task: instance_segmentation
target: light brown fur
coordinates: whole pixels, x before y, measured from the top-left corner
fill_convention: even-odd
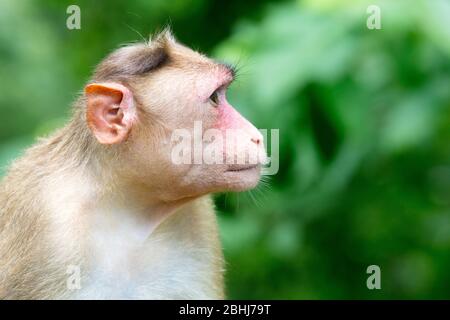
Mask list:
[[[253,176],[244,176],[240,182],[235,174],[220,179],[219,168],[199,169],[192,166],[172,167],[164,151],[169,132],[199,117],[172,111],[186,99],[191,99],[192,85],[214,76],[222,67],[211,60],[175,42],[170,32],[164,32],[148,44],[139,44],[120,49],[108,57],[100,64],[89,83],[114,82],[122,84],[132,91],[138,118],[123,143],[108,145],[99,143],[86,121],[86,95],[81,95],[74,105],[72,118],[65,127],[31,147],[22,158],[14,162],[0,185],[0,299],[108,298],[224,298],[223,275],[224,265],[212,200],[207,194],[218,191],[245,189],[255,184]],[[68,265],[81,266],[82,289],[73,291],[67,289]],[[144,240],[131,240],[123,250],[122,245],[141,223],[150,229]],[[109,230],[117,230],[121,237],[116,244],[108,244],[114,237]],[[200,113],[205,123],[213,125],[213,116]],[[114,287],[114,281],[123,284],[134,282],[129,288]],[[124,218],[130,225],[129,229],[116,224]],[[116,250],[124,253],[113,258]],[[194,172],[203,172],[198,178]],[[217,181],[209,176],[219,176]]]

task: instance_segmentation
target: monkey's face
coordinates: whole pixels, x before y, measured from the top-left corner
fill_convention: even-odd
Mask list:
[[[108,120],[116,127],[116,132],[124,131],[120,139],[114,138],[106,143],[120,143],[124,147],[122,166],[123,170],[151,187],[166,201],[198,196],[212,192],[233,191],[241,191],[255,187],[260,180],[261,166],[266,160],[263,138],[260,132],[231,106],[226,97],[227,88],[233,80],[234,72],[230,67],[215,62],[191,50],[176,43],[172,43],[169,63],[145,76],[134,79],[126,86],[120,87],[122,102],[117,99],[116,108],[111,108],[112,118]],[[120,107],[126,97],[133,97],[133,107]]]
[[[233,78],[232,71],[224,66],[208,61],[208,64],[160,69],[139,87],[138,91],[143,93],[140,102],[147,116],[141,117],[139,134],[133,137],[139,140],[135,145],[137,149],[135,153],[142,156],[141,168],[147,162],[147,171],[152,173],[151,181],[162,180],[160,185],[164,185],[168,198],[195,196],[212,192],[231,191],[240,191],[255,187],[260,179],[261,166],[266,158],[262,134],[232,107],[226,97],[226,91]]]

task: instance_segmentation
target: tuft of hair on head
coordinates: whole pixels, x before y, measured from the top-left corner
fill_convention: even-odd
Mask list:
[[[176,41],[170,28],[166,27],[162,31],[155,34],[148,42],[126,45],[117,49],[110,54],[99,64],[94,73],[93,77],[93,81],[126,81],[132,77],[137,76],[144,75],[151,71],[161,67],[167,63],[169,59],[170,48]]]
[[[176,41],[175,37],[170,26],[166,26],[160,31],[155,32],[153,35],[150,35],[149,40],[149,44],[154,43],[158,43],[166,47],[169,47],[170,45],[175,43]]]

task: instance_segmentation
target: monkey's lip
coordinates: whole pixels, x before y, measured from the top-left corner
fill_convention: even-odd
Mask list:
[[[229,172],[238,172],[250,170],[255,169],[260,167],[260,165],[258,164],[254,164],[252,165],[230,165],[227,169],[226,171]]]

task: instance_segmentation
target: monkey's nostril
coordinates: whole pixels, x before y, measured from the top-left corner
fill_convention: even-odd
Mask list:
[[[260,144],[260,139],[256,138],[251,138],[251,141],[255,143],[256,144]]]

